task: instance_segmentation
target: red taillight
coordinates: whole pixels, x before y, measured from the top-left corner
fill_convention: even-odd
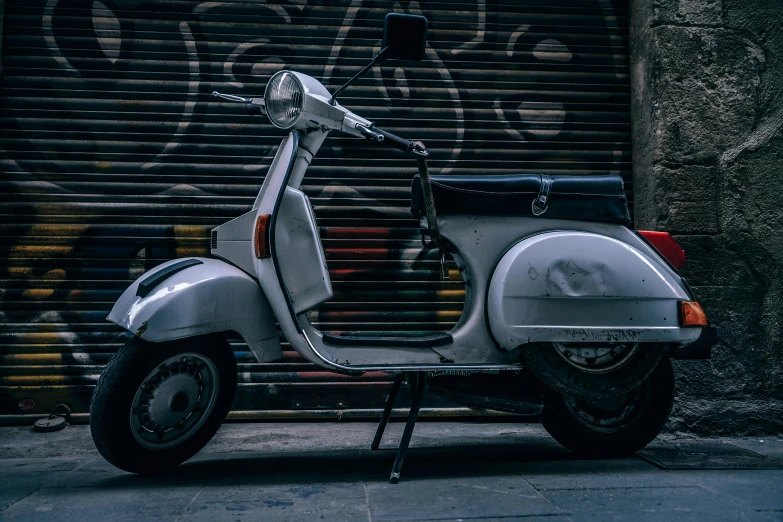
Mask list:
[[[685,252],[671,236],[668,232],[650,231],[643,231],[639,230],[638,233],[642,236],[666,259],[679,271],[684,266],[685,260]]]
[[[271,217],[270,215],[261,215],[257,218],[255,230],[254,241],[255,254],[258,259],[271,257],[271,252],[269,246],[269,224]]]

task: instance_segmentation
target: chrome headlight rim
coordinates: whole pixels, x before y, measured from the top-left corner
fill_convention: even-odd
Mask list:
[[[304,111],[305,88],[303,83],[295,72],[288,70],[281,70],[274,74],[270,79],[266,86],[264,96],[267,116],[272,124],[278,128],[285,130],[295,127],[300,120]],[[272,114],[274,111],[270,109],[270,104],[273,108],[275,103],[279,103],[274,98],[270,97],[270,87],[273,85],[276,78],[288,74],[293,77],[298,87],[301,94],[300,99],[299,112],[297,116],[290,124],[286,125],[281,124],[273,118]]]

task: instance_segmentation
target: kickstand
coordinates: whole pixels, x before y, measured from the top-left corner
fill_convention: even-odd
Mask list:
[[[409,414],[390,477],[390,484],[396,484],[399,480],[404,460],[418,415],[426,384],[426,372],[409,372],[407,378],[408,384],[411,390],[412,398],[412,402]]]
[[[382,437],[391,414],[396,397],[400,389],[404,374],[401,373],[396,376],[386,401],[383,413],[375,434],[371,447],[372,451],[378,450]]]

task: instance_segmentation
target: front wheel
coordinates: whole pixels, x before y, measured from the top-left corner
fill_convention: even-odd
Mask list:
[[[134,336],[111,360],[98,380],[90,405],[90,426],[95,445],[106,460],[120,469],[136,473],[155,473],[173,468],[192,457],[214,436],[228,412],[234,397],[237,375],[234,355],[225,339],[217,334],[160,343],[151,343]]]
[[[626,457],[643,448],[657,436],[664,427],[672,408],[674,397],[674,376],[671,362],[668,357],[662,359],[654,371],[639,387],[623,396],[609,399],[593,400],[576,399],[550,390],[545,397],[545,407],[539,418],[549,434],[565,447],[583,456],[598,458]]]

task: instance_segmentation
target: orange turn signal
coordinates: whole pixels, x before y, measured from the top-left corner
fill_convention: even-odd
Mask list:
[[[692,301],[682,301],[681,305],[680,322],[682,326],[708,326],[706,315],[698,302]]]
[[[257,218],[255,230],[254,240],[255,256],[260,259],[272,257],[269,242],[269,235],[271,215],[261,215]]]

